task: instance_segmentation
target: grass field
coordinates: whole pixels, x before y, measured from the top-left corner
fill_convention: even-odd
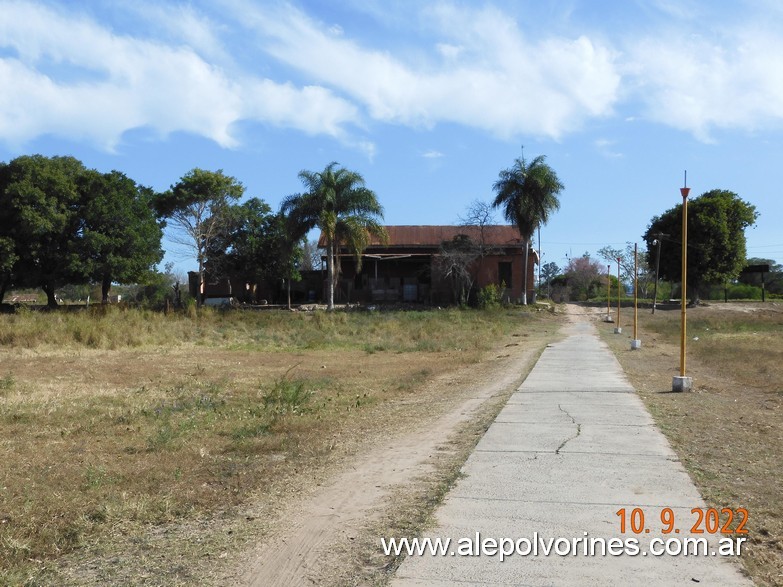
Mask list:
[[[140,575],[123,575],[122,583],[188,583],[188,562],[205,564],[218,548],[231,548],[232,537],[210,537],[210,522],[262,493],[273,500],[296,490],[298,477],[317,478],[324,467],[359,447],[363,436],[399,424],[390,413],[400,400],[415,394],[423,383],[448,370],[478,361],[513,332],[547,329],[548,316],[514,309],[491,312],[448,310],[413,312],[230,312],[204,311],[167,315],[143,311],[96,308],[89,312],[0,314],[0,499],[0,584],[59,584],[64,558],[84,550],[105,561],[124,560],[117,549],[132,546]],[[167,552],[153,538],[174,528],[191,527],[173,547],[182,552]],[[94,576],[116,577],[109,568],[93,572]]]
[[[671,393],[672,377],[679,374],[680,309],[658,310],[653,316],[648,308],[639,312],[639,338],[642,342],[642,349],[630,351],[633,318],[631,309],[623,309],[621,318],[623,330],[621,335],[612,334],[614,325],[602,323],[599,327],[661,428],[684,463],[708,503],[715,507],[746,507],[749,511],[750,544],[741,560],[757,585],[783,585],[783,402],[783,306],[779,303],[718,303],[688,309],[686,375],[693,377],[694,390],[689,393]]]

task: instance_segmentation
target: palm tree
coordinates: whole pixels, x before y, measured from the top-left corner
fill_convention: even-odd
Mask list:
[[[521,302],[527,306],[528,257],[529,243],[535,231],[540,225],[548,222],[551,213],[559,209],[560,204],[557,196],[564,188],[554,171],[545,162],[545,156],[539,155],[528,164],[523,156],[516,159],[512,167],[501,171],[498,179],[493,185],[496,196],[492,207],[502,207],[505,219],[516,226],[525,244],[524,284]]]
[[[361,254],[370,242],[371,234],[385,240],[387,234],[379,221],[383,218],[383,207],[379,204],[376,194],[365,186],[364,180],[359,173],[340,168],[336,162],[332,162],[322,172],[300,171],[299,177],[308,191],[287,197],[282,203],[281,210],[288,218],[290,230],[298,237],[302,237],[310,230],[317,227],[321,230],[326,243],[328,291],[328,309],[334,309],[334,290],[336,281],[335,260],[341,245],[345,245],[354,256],[358,272],[361,268]]]

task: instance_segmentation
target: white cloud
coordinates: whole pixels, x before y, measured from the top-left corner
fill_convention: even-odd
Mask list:
[[[229,67],[232,60],[220,37],[220,33],[225,31],[223,27],[208,18],[205,14],[201,13],[192,4],[159,3],[154,0],[132,0],[134,1],[121,3],[122,8],[141,20],[144,24],[146,35],[153,33],[164,38],[171,44],[183,44],[205,58]]]
[[[441,5],[420,15],[436,33],[444,37],[429,61],[406,61],[383,50],[365,47],[350,39],[333,37],[328,32],[328,27],[289,5],[273,8],[244,3],[236,5],[236,16],[259,36],[259,43],[269,54],[305,75],[350,97],[364,106],[371,117],[380,121],[428,128],[440,122],[452,122],[485,130],[504,138],[513,138],[525,133],[556,137],[580,127],[586,118],[611,114],[620,80],[613,63],[614,56],[611,50],[586,38],[553,38],[537,43],[529,42],[508,15],[489,9],[474,11]],[[459,64],[455,66],[452,58],[459,55]]]
[[[624,157],[623,153],[615,150],[613,148],[617,141],[600,138],[594,141],[594,144],[600,154],[605,157],[611,159],[619,159]]]
[[[429,150],[422,154],[422,157],[429,159],[437,159],[442,158],[445,156],[442,152],[435,150]]]
[[[691,0],[652,0],[650,4],[668,17],[679,19],[692,19],[697,17],[700,12],[698,5]]]
[[[447,123],[470,127],[506,140],[533,135],[558,139],[585,126],[589,120],[620,114],[624,121],[646,119],[689,132],[707,142],[721,129],[757,130],[783,122],[783,10],[773,10],[773,0],[729,23],[710,3],[655,0],[633,14],[657,14],[646,34],[624,39],[616,29],[602,33],[580,28],[578,34],[547,34],[547,21],[537,29],[522,20],[527,14],[486,5],[476,9],[465,3],[370,3],[361,13],[390,35],[373,35],[363,42],[352,36],[353,22],[317,21],[315,7],[308,13],[284,3],[225,0],[216,7],[206,2],[122,3],[118,11],[143,25],[133,30],[119,18],[114,26],[60,3],[45,4],[32,0],[3,0],[0,15],[0,140],[17,147],[45,133],[79,139],[112,150],[128,130],[141,127],[161,136],[180,131],[206,136],[224,147],[237,147],[236,123],[247,120],[331,137],[374,158],[376,143],[357,135],[377,122],[425,128]],[[605,155],[614,156],[609,145],[596,145]]]
[[[86,140],[106,149],[113,149],[127,130],[143,127],[161,135],[183,131],[205,136],[225,147],[238,146],[231,129],[239,121],[248,119],[295,128],[312,134],[323,133],[339,137],[345,134],[344,126],[358,121],[357,108],[323,87],[311,86],[300,88],[249,75],[229,75],[226,70],[207,61],[188,45],[174,45],[117,34],[87,17],[70,14],[31,2],[4,2],[0,17],[0,46],[11,50],[11,55],[0,59],[0,137],[9,144],[19,146],[40,135],[49,134]],[[201,25],[191,30],[191,39],[209,53],[220,53],[214,37],[209,34],[202,19]]]
[[[736,129],[752,131],[773,125],[779,127],[783,121],[783,37],[776,31],[767,30],[764,26],[743,26],[739,23],[736,29],[709,38],[699,35],[672,35],[639,40],[629,47],[629,73],[636,83],[638,94],[645,105],[648,117],[655,121],[692,133],[702,141],[712,141],[714,131]]]
[[[339,137],[344,136],[345,132],[343,128],[345,124],[357,118],[356,108],[349,103],[334,97],[330,91],[318,86],[307,86],[299,89],[290,84],[279,84],[266,79],[246,83],[241,90],[241,95],[244,106],[244,117],[268,122],[278,126],[294,128],[313,135],[323,133]]]

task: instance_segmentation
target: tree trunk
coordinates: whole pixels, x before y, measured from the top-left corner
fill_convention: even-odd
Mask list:
[[[290,310],[292,309],[291,304],[291,290],[290,281],[291,281],[290,277],[286,279],[287,283],[287,309]]]
[[[529,239],[525,238],[525,252],[524,269],[523,280],[522,303],[523,305],[527,305],[527,296],[528,270],[528,266],[529,244],[528,246]]]
[[[204,298],[203,291],[205,278],[204,273],[204,255],[200,247],[197,252],[198,271],[199,279],[199,285],[197,299],[197,305],[204,305]]]
[[[327,275],[328,287],[327,310],[334,310],[334,251],[332,241],[327,241]]]
[[[0,279],[0,304],[2,304],[4,299],[5,294],[8,286],[10,282],[10,276],[8,273],[4,273]]]
[[[111,286],[111,278],[108,274],[103,276],[102,281],[102,301],[101,303],[105,305],[109,303],[109,294]]]
[[[57,308],[58,304],[56,299],[54,286],[51,284],[47,284],[41,287],[47,296],[47,304],[49,308]]]

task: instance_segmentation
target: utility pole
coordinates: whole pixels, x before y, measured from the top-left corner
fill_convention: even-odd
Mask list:
[[[621,295],[620,267],[622,259],[621,257],[617,257],[617,263],[618,267],[617,271],[618,285],[617,312],[617,318],[616,325],[614,331],[615,334],[622,334],[622,329],[620,326]]]
[[[660,257],[661,249],[661,243],[663,237],[667,237],[670,235],[658,232],[660,233],[655,234],[656,238],[653,242],[653,244],[657,244],[656,265],[655,275],[654,296],[654,300],[652,308],[652,312],[654,315],[656,309],[657,301],[657,295],[659,276]]]
[[[687,299],[687,200],[690,190],[687,186],[687,171],[685,175],[684,187],[680,189],[683,201],[682,208],[682,229],[681,276],[681,308],[680,349],[680,375],[673,377],[672,388],[673,392],[691,391],[692,387],[692,378],[686,376],[686,351],[687,313],[686,311]]]
[[[634,293],[634,314],[633,335],[633,339],[631,342],[631,349],[633,350],[641,348],[641,341],[638,336],[638,244],[634,243],[634,277],[633,281]]]
[[[540,223],[537,228],[538,234],[538,243],[537,241],[538,247],[538,288],[540,294],[541,284],[541,273],[542,257],[541,246],[540,227]]]

